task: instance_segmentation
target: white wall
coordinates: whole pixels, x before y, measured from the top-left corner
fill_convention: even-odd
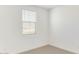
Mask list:
[[[77,53],[79,53],[79,6],[62,6],[60,7],[59,7],[52,9],[50,13],[51,13],[51,18],[50,23],[51,33],[50,31],[51,35],[51,39],[50,37],[51,41],[51,45],[53,45],[67,50]]]
[[[48,34],[48,28],[47,27],[48,23],[48,19],[47,15],[48,17],[48,12],[45,10],[44,9],[32,6],[0,6],[0,53],[17,53],[29,50],[30,49],[39,47],[43,45],[47,44]],[[33,35],[23,35],[22,32],[22,9],[25,9],[35,11],[37,12],[37,22],[38,20],[36,27],[36,29],[37,33]]]

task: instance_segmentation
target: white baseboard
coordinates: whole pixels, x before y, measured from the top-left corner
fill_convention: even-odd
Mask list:
[[[79,51],[71,49],[65,48],[67,47],[63,47],[59,45],[53,44],[49,44],[49,45],[57,47],[61,49],[63,49],[71,52],[77,54],[79,53]]]
[[[41,44],[37,46],[30,48],[27,50],[25,49],[18,51],[15,53],[13,54],[19,54],[26,51],[30,51],[30,50],[38,48],[49,44],[45,43],[45,44]]]

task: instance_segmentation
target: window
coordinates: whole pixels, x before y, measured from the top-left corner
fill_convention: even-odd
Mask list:
[[[22,18],[23,24],[23,28],[22,33],[25,34],[34,34],[35,33],[35,29],[36,17],[36,12],[27,10],[22,10],[22,16],[23,20]]]

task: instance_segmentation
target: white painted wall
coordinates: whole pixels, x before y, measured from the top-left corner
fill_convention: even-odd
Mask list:
[[[51,45],[53,45],[67,50],[77,53],[79,53],[79,6],[61,6],[63,7],[59,7],[52,9],[50,13],[51,13],[51,18],[50,23],[51,27],[50,25],[51,30],[50,34],[51,32]]]
[[[44,9],[32,6],[0,6],[0,53],[17,53],[29,50],[30,49],[39,47],[43,45],[47,44],[48,34],[48,26],[47,28],[48,23],[48,19],[47,15],[48,17],[48,12],[45,10]],[[36,27],[36,29],[37,33],[33,35],[23,35],[22,32],[22,9],[25,9],[35,11],[37,12],[37,22],[38,20]]]

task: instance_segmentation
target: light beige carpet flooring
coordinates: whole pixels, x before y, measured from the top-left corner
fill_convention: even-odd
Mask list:
[[[53,46],[47,45],[45,46],[31,50],[27,52],[26,51],[19,54],[74,54],[74,53],[61,49]]]

